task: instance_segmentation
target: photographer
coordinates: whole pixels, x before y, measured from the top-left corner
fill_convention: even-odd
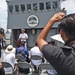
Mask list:
[[[49,21],[42,31],[41,32],[37,39],[37,43],[44,56],[49,63],[54,67],[58,74],[59,75],[75,75],[75,14],[72,14],[65,16],[65,13],[61,12],[60,12],[56,14],[49,20]],[[66,44],[62,47],[61,48],[53,46],[48,44],[45,40],[47,36],[47,35],[51,29],[54,23],[59,22],[60,20],[59,28],[59,32],[61,36],[65,43]]]

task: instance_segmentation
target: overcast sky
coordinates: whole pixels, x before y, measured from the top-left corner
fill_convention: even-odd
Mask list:
[[[0,27],[3,27],[6,31],[7,27],[7,7],[6,0],[0,0]],[[75,0],[68,0],[63,2],[62,1],[61,7],[63,8],[64,6],[67,11],[67,14],[74,13],[75,13]]]
[[[63,2],[62,1],[61,8],[64,8],[64,6],[67,11],[67,14],[74,13],[75,13],[75,0],[67,0]]]
[[[0,27],[3,27],[6,31],[7,25],[7,5],[5,0],[0,0]]]

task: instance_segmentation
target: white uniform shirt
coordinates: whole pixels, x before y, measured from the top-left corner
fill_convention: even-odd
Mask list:
[[[32,55],[37,55],[42,57],[43,55],[40,51],[38,46],[33,46],[35,47],[31,48],[29,55],[30,53],[30,58],[31,56]],[[32,60],[31,58],[32,63],[35,65],[40,65],[42,61],[43,60]]]
[[[19,35],[19,39],[21,39],[21,41],[27,41],[22,39],[20,38],[26,38],[27,40],[28,36],[26,33],[22,33]]]

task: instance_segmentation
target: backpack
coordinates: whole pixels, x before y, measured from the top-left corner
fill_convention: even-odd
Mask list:
[[[62,48],[61,46],[62,52],[60,63],[58,61],[59,65],[60,66],[56,65],[56,69],[59,75],[63,75],[68,74],[72,75],[75,74],[75,69],[74,71],[75,67],[75,44],[70,45],[68,44],[69,45],[64,45]],[[61,69],[58,68],[59,66],[60,68]]]
[[[70,46],[72,50],[71,51],[75,58],[75,44],[71,45]]]
[[[71,50],[71,52],[75,58],[75,44],[71,45],[63,46],[62,49],[69,50]]]

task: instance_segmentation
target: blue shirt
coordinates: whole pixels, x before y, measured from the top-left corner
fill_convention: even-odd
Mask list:
[[[21,46],[16,49],[16,54],[21,53],[22,53],[22,54],[24,58],[25,61],[27,56],[28,58],[29,55],[28,50],[23,46]]]

